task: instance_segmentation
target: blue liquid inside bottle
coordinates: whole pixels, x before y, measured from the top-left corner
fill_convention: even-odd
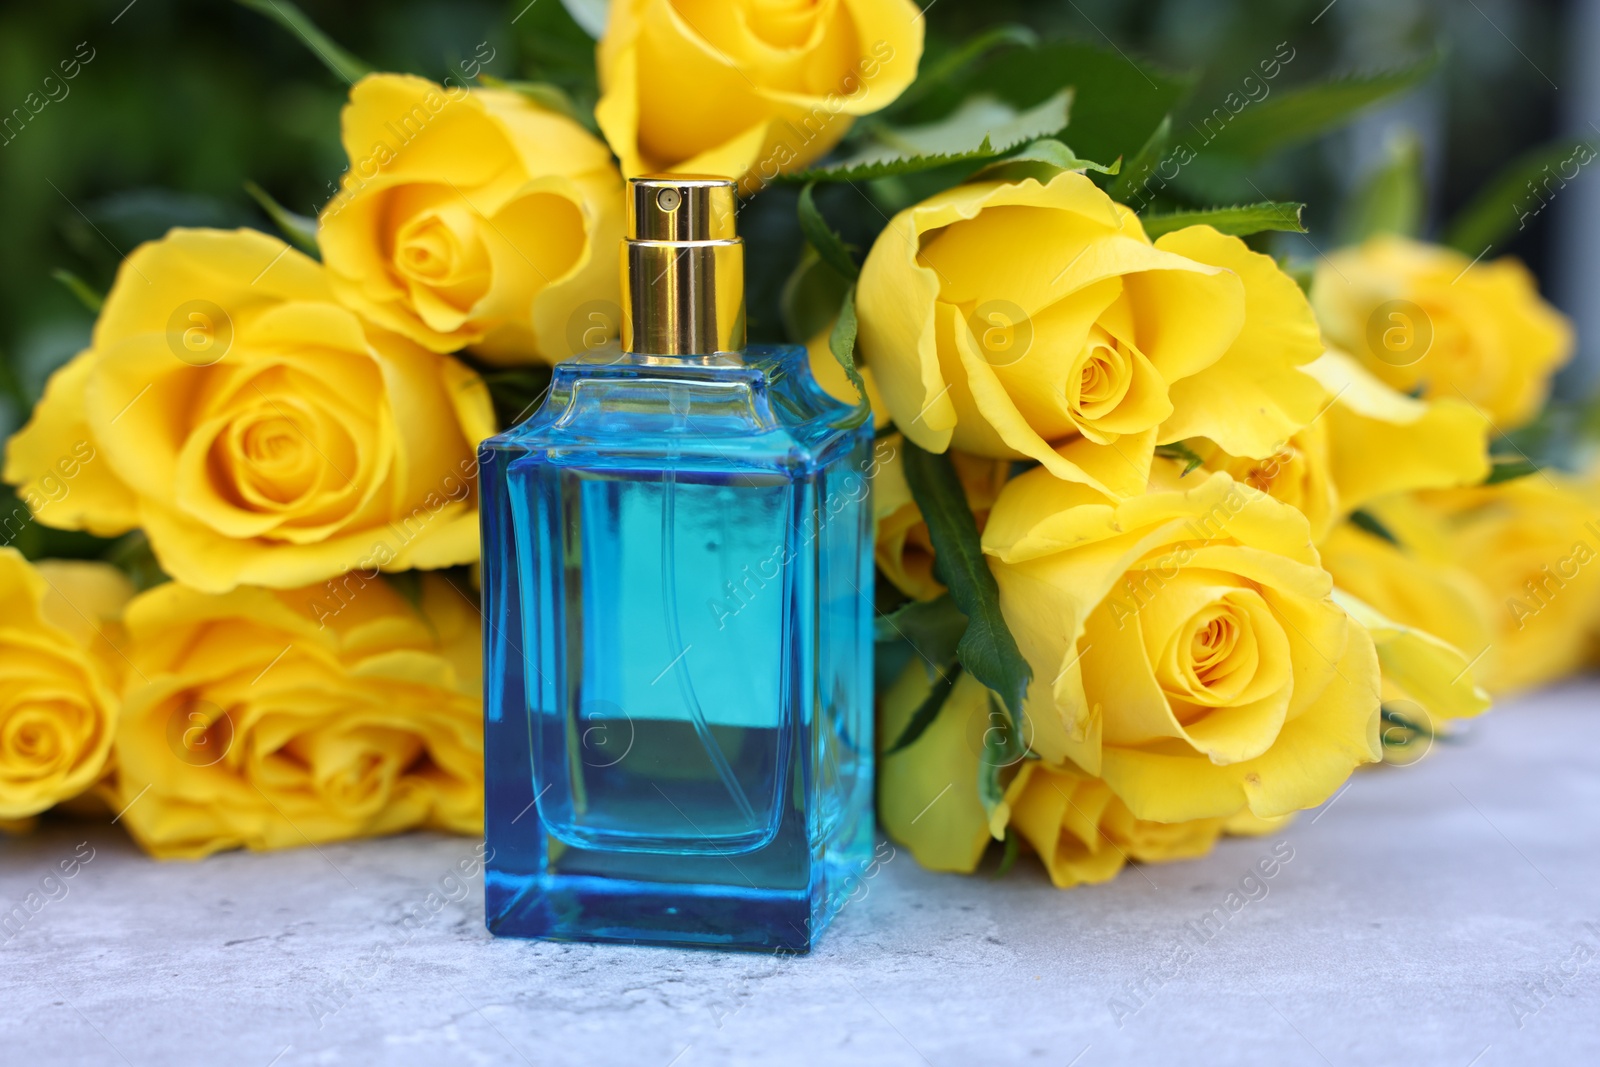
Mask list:
[[[687,360],[608,353],[561,363],[538,413],[480,447],[486,635],[487,924],[498,935],[805,952],[812,946],[870,860],[873,829],[870,430],[814,383],[803,347],[750,347],[741,359]]]

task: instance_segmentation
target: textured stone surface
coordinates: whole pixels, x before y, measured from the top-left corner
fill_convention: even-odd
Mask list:
[[[194,864],[160,864],[141,858],[116,830],[57,824],[30,838],[0,843],[0,913],[22,902],[45,874],[87,839],[96,856],[9,941],[0,933],[0,1060],[7,1064],[598,1064],[691,1065],[721,1063],[932,1065],[1021,1062],[1083,1067],[1122,1062],[1489,1065],[1600,1062],[1600,684],[1589,682],[1534,696],[1497,710],[1466,738],[1410,767],[1361,773],[1345,793],[1272,839],[1227,841],[1205,860],[1127,871],[1109,885],[1058,893],[1028,860],[1003,882],[924,873],[903,853],[888,863],[810,958],[788,958],[491,940],[484,930],[479,886],[409,936],[399,923],[474,846],[467,840],[420,836],[267,855],[233,854]],[[1282,839],[1294,858],[1208,941],[1185,932]],[[1179,938],[1193,958],[1174,964]]]

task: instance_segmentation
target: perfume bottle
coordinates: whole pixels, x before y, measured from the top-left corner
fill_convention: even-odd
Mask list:
[[[870,427],[816,384],[803,346],[744,347],[743,246],[735,232],[736,190],[726,180],[673,175],[629,182],[622,343],[558,364],[543,406],[525,422],[485,442],[480,451],[486,664],[486,919],[496,935],[803,952],[811,947],[870,865],[873,830]]]

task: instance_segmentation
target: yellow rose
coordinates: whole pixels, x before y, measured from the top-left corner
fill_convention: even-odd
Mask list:
[[[882,438],[876,445],[873,487],[873,502],[876,522],[875,557],[881,572],[904,594],[918,600],[932,600],[945,593],[945,587],[934,575],[934,551],[929,531],[907,483],[902,466],[903,441],[899,433]],[[1009,474],[1010,462],[952,453],[952,461],[980,530]]]
[[[968,672],[958,677],[940,712],[916,741],[897,753],[881,756],[877,770],[879,821],[891,838],[910,849],[920,865],[935,870],[969,872],[977,866],[991,837],[990,819],[978,795],[984,732],[989,728],[989,691]],[[880,698],[878,733],[880,747],[895,743],[914,713],[933,686],[921,660],[912,663]]]
[[[1600,516],[1590,488],[1556,472],[1546,471],[1493,486],[1428,492],[1384,501],[1370,508],[1408,555],[1427,571],[1452,573],[1471,590],[1485,633],[1460,641],[1449,632],[1449,620],[1435,629],[1433,616],[1403,606],[1415,586],[1414,568],[1394,568],[1375,598],[1351,586],[1352,590],[1390,617],[1437,634],[1479,661],[1473,672],[1489,692],[1500,695],[1547,683],[1577,671],[1588,661],[1600,615]],[[1384,603],[1384,596],[1402,605]]]
[[[1375,644],[1382,675],[1382,696],[1385,720],[1382,736],[1386,762],[1412,763],[1430,751],[1433,738],[1448,732],[1451,721],[1479,715],[1490,707],[1489,695],[1476,683],[1472,673],[1474,665],[1465,653],[1430,633],[1393,621],[1350,594],[1335,590],[1334,599],[1369,633]]]
[[[1058,888],[1108,881],[1130,860],[1143,863],[1166,862],[1207,855],[1223,833],[1226,819],[1206,818],[1169,823],[1137,819],[1104,782],[1073,769],[1052,767],[1036,760],[1023,764],[1007,795],[1010,802],[1010,824],[1037,853]]]
[[[1268,818],[1316,805],[1333,793],[1357,765],[1379,759],[1379,673],[1371,637],[1330,599],[1332,580],[1320,565],[1302,514],[1219,473],[1181,480],[1176,465],[1162,462],[1146,495],[1118,501],[1038,468],[1005,485],[982,538],[998,584],[1001,609],[1034,673],[1026,705],[1029,746],[1047,761],[1101,777],[1136,818],[1165,822],[1232,816],[1244,808]]]
[[[192,858],[231,848],[276,849],[425,827],[472,834],[482,829],[481,640],[477,608],[442,577],[423,576],[416,608],[383,580],[347,576],[331,612],[325,587],[275,592],[248,586],[218,597],[169,583],[141,595],[128,607],[129,654],[138,672],[128,688],[117,738],[119,806],[126,806],[124,821],[142,847],[160,858]]]
[[[101,779],[110,755],[118,710],[116,688],[121,668],[117,619],[132,590],[125,576],[107,564],[47,561],[31,566],[13,547],[0,548],[0,602],[5,614],[0,626],[0,806],[0,820],[22,820],[87,791]]]
[[[1336,521],[1374,499],[1406,490],[1451,487],[1480,483],[1490,471],[1487,447],[1490,424],[1467,403],[1454,397],[1422,402],[1390,389],[1345,354],[1331,350],[1304,368],[1328,393],[1322,415],[1295,433],[1272,455],[1264,459],[1232,456],[1202,440],[1194,446],[1207,469],[1227,471],[1233,478],[1297,507],[1310,522],[1314,541],[1321,542]]]
[[[1189,447],[1202,459],[1201,470],[1224,472],[1237,482],[1269,495],[1299,510],[1307,518],[1313,541],[1319,541],[1342,514],[1340,493],[1333,476],[1327,415],[1295,433],[1271,455],[1263,458],[1236,457],[1203,439],[1195,439]]]
[[[573,121],[508,90],[447,89],[416,76],[374,73],[354,85],[342,116],[342,140],[350,162],[340,193],[322,210],[317,237],[338,299],[365,317],[434,351],[447,352],[470,346],[481,356],[499,363],[557,362],[614,336],[619,322],[618,294],[623,216],[621,181],[605,145]]]
[[[1330,342],[1358,357],[1373,373],[1404,393],[1464,399],[1476,405],[1503,430],[1531,420],[1543,404],[1551,375],[1571,356],[1574,336],[1568,320],[1540,298],[1532,275],[1518,261],[1508,258],[1476,263],[1454,250],[1393,236],[1379,236],[1359,246],[1333,252],[1318,268],[1312,293],[1317,315]]]
[[[1332,574],[1339,590],[1365,604],[1385,618],[1431,635],[1465,654],[1474,665],[1470,676],[1481,683],[1487,678],[1488,656],[1478,657],[1489,646],[1491,605],[1483,587],[1468,571],[1447,561],[1441,544],[1423,554],[1396,545],[1370,531],[1347,521],[1335,526],[1318,547],[1324,567]],[[1386,520],[1394,522],[1399,508],[1407,506],[1408,495],[1383,501]],[[1408,533],[1415,533],[1417,522],[1409,523]]]
[[[989,843],[1009,825],[1038,854],[1057,887],[1103,882],[1117,874],[1128,860],[1158,862],[1202,855],[1209,851],[1224,830],[1226,819],[1212,818],[1165,824],[1137,819],[1103,782],[1072,768],[1053,767],[1035,760],[1019,761],[994,818],[986,814],[978,792],[985,731],[990,730],[992,709],[988,691],[968,674],[962,674],[933,724],[905,750],[881,758],[879,777],[879,815],[886,832],[927,868],[967,873],[975,870]],[[881,740],[893,742],[932,687],[922,663],[913,663],[883,697]]]
[[[897,98],[915,78],[923,46],[924,22],[912,0],[822,0],[818,3],[774,5],[763,0],[615,0],[597,53],[602,94],[596,109],[597,121],[629,177],[648,172],[690,172],[742,179],[746,192],[817,159],[840,140],[856,116],[876,112]]]
[[[478,555],[474,444],[494,431],[492,411],[483,382],[462,364],[371,326],[336,302],[321,266],[278,240],[253,231],[176,230],[130,254],[97,321],[92,347],[54,374],[29,424],[9,442],[5,475],[26,500],[42,499],[41,522],[108,535],[143,526],[163,570],[186,584],[216,593],[244,583],[291,588],[356,569],[438,567],[470,562]],[[64,480],[62,459],[78,456],[79,475]]]
[[[985,182],[956,187],[899,214],[873,244],[859,282],[860,346],[898,428],[925,449],[1039,461],[1055,475],[1124,497],[1142,493],[1156,444],[1204,436],[1235,456],[1266,457],[1317,414],[1325,393],[1300,367],[1323,351],[1314,319],[1299,287],[1268,258],[1206,226],[1189,227],[1150,243],[1136,216],[1078,173],[1064,172],[1046,184]]]

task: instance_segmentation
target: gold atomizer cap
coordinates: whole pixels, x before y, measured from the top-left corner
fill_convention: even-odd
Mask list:
[[[621,340],[626,351],[647,355],[702,357],[741,352],[745,343],[745,320],[743,242],[736,234],[736,185],[731,179],[694,175],[662,175],[630,178],[627,193],[627,235],[622,248],[624,303]]]

